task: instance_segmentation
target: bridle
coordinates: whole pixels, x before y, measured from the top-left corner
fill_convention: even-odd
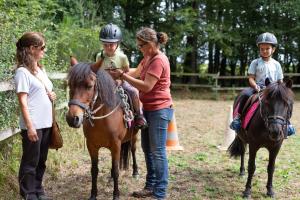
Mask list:
[[[262,96],[263,93],[262,92],[258,92],[258,97],[260,108],[260,115],[264,122],[266,127],[268,128],[270,124],[280,124],[283,129],[285,125],[286,127],[288,123],[288,120],[289,116],[284,117],[280,115],[270,115],[269,117],[268,113],[264,112],[262,107],[263,107],[264,104]]]
[[[96,113],[102,108],[103,108],[104,104],[100,104],[97,108],[94,109],[94,106],[99,96],[98,91],[97,77],[95,73],[92,74],[96,76],[96,79],[94,89],[94,95],[92,99],[93,99],[89,106],[83,103],[76,99],[72,99],[68,102],[68,106],[75,105],[83,109],[84,113],[83,115],[84,119],[87,119],[91,125],[92,126],[94,126],[93,120],[99,119],[103,119],[107,117],[108,117],[116,111],[121,104],[121,102],[118,103],[113,110],[106,114],[101,116],[95,116]]]

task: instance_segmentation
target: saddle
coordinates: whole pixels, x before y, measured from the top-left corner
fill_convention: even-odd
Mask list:
[[[249,125],[251,121],[251,120],[258,109],[259,105],[259,101],[258,96],[257,94],[253,94],[253,95],[249,97],[249,98],[245,104],[241,115],[242,128],[246,130],[247,130]],[[240,104],[238,99],[235,106],[233,116],[235,117],[239,108]]]

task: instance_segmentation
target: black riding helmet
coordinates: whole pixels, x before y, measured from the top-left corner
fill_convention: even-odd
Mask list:
[[[122,39],[122,33],[119,27],[118,26],[111,23],[108,24],[101,28],[99,36],[100,40],[100,41],[105,42],[111,43],[120,42]]]
[[[257,46],[259,46],[259,44],[270,44],[275,47],[276,47],[278,43],[277,40],[277,39],[274,34],[267,32],[265,33],[263,33],[259,35],[256,42]]]

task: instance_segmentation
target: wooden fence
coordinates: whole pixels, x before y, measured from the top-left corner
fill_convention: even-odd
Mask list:
[[[241,90],[245,88],[246,87],[222,87],[219,83],[220,80],[238,80],[245,79],[246,81],[247,77],[245,76],[221,76],[218,74],[204,74],[204,75],[196,73],[176,73],[174,72],[170,74],[173,77],[185,77],[183,76],[193,77],[206,78],[211,79],[210,83],[203,84],[177,83],[172,83],[172,87],[176,87],[197,88],[208,88],[212,90],[212,91],[231,90]],[[4,140],[14,135],[20,131],[19,129],[15,128],[10,128],[3,131],[0,130],[0,141]],[[0,92],[8,91],[10,90],[14,90],[14,85],[12,80],[10,81],[0,82]],[[49,73],[49,77],[50,79],[63,80],[66,78],[66,73]],[[287,73],[283,75],[286,77],[299,77],[300,73]],[[59,110],[67,106],[67,102],[65,102],[61,104],[56,106],[56,110]],[[294,84],[293,87],[295,88],[299,88],[300,84]]]
[[[195,77],[211,79],[211,80],[210,84],[209,82],[205,84],[189,83],[180,83],[172,82],[172,87],[176,87],[195,88],[206,88],[210,89],[214,91],[218,91],[237,90],[241,90],[247,87],[238,87],[232,86],[228,87],[224,87],[219,84],[220,80],[240,80],[245,79],[246,83],[248,78],[247,76],[222,76],[218,73],[219,74],[209,74],[189,73],[184,73],[172,72],[171,75],[173,77],[181,78],[185,76],[188,77]],[[285,72],[284,77],[291,77],[289,78],[296,77],[300,77],[300,73],[286,73]],[[293,84],[293,88],[300,88],[300,84]]]
[[[8,128],[8,129],[0,131],[0,141],[2,141],[20,132],[20,129],[16,128]],[[0,92],[11,91],[9,90],[14,90],[14,87],[13,80],[8,81],[0,82]],[[60,80],[64,80],[66,77],[66,73],[49,73],[49,78],[54,80],[55,79]],[[56,106],[55,110],[59,110],[67,106],[67,103],[65,102]]]

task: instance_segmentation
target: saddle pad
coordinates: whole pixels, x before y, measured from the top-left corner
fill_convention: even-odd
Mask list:
[[[255,102],[248,108],[248,109],[243,119],[242,124],[242,128],[245,129],[246,129],[249,123],[254,115],[255,111],[256,111],[259,105],[259,101]]]

